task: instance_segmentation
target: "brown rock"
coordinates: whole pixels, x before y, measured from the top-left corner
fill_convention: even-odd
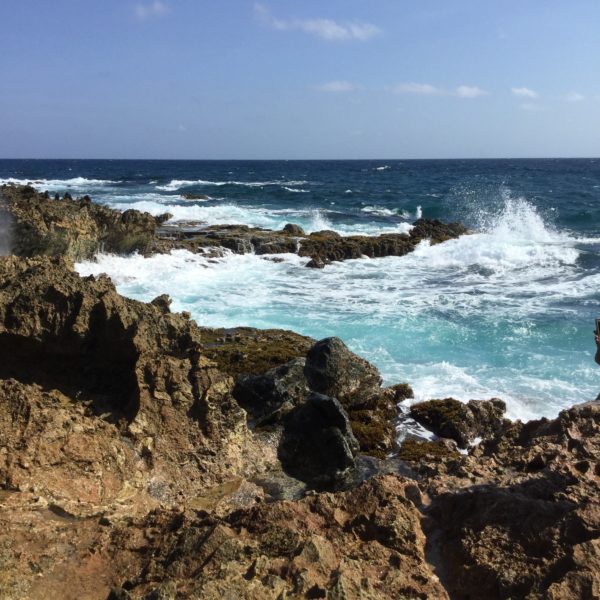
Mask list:
[[[91,259],[98,251],[125,253],[136,251],[144,253],[149,250],[161,218],[156,218],[147,213],[131,210],[122,212],[91,203],[88,196],[74,201],[68,193],[60,202],[49,198],[47,194],[37,193],[34,188],[27,186],[5,186],[0,187],[0,206],[12,216],[12,253],[26,258],[37,255],[64,256],[73,260]]]

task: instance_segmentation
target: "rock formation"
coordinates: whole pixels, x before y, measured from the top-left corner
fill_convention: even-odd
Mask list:
[[[437,435],[430,441],[408,437],[395,449],[395,404],[413,396],[408,384],[382,388],[379,372],[334,337],[316,341],[289,331],[199,328],[186,314],[172,314],[167,295],[146,304],[121,297],[107,276],[79,278],[69,262],[105,247],[114,251],[150,251],[161,242],[154,217],[96,207],[84,199],[51,200],[27,188],[2,188],[3,206],[13,220],[13,251],[20,255],[0,257],[0,598],[5,599],[124,600],[256,598],[399,599],[584,599],[600,597],[600,401],[577,405],[553,418],[524,423],[505,420],[502,400],[460,402],[452,398],[414,404],[406,412]],[[316,261],[336,260],[364,247],[325,231],[313,237]],[[422,221],[407,238],[441,241],[454,234],[434,223]],[[309,240],[301,231],[287,226],[281,238]]]
[[[157,226],[168,219],[170,215],[155,218],[148,214],[133,210],[121,212],[92,203],[88,195],[74,201],[69,195],[60,200],[51,199],[47,192],[43,194],[28,186],[12,186],[2,185],[0,189],[0,209],[12,217],[12,253],[22,257],[38,255],[63,256],[76,261],[91,258],[100,251],[119,253],[147,252],[152,244]]]

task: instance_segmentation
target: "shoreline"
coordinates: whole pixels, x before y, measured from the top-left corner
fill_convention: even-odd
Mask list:
[[[122,213],[93,204],[88,197],[55,201],[29,188],[2,188],[0,195],[13,218],[12,241],[20,256],[0,257],[0,349],[3,355],[0,384],[5,415],[0,423],[3,522],[21,552],[4,558],[9,592],[17,597],[22,584],[33,599],[65,579],[86,598],[192,597],[218,598],[227,590],[273,597],[284,592],[302,597],[346,590],[346,597],[461,597],[484,592],[495,599],[528,593],[534,597],[575,598],[580,590],[597,588],[600,534],[596,454],[600,444],[600,405],[594,402],[572,407],[555,418],[524,423],[507,421],[501,400],[464,403],[446,398],[412,406],[410,415],[438,436],[431,442],[407,438],[397,450],[393,434],[396,404],[412,394],[406,383],[383,389],[378,370],[335,338],[316,341],[291,332],[242,328],[230,331],[201,328],[186,314],[171,313],[168,295],[143,303],[120,296],[107,276],[80,278],[73,270],[73,260],[94,254],[102,247],[118,252],[163,250],[172,243],[190,245],[190,239],[157,240],[156,231],[164,221],[136,211]],[[299,236],[308,244],[310,260],[337,261],[363,251],[408,253],[427,233],[442,243],[461,229],[423,222],[415,235],[380,236],[376,242],[323,234],[303,237],[297,230],[267,234],[269,247],[286,248]],[[247,252],[266,231],[238,227],[193,242],[201,249],[208,238]],[[68,560],[51,549],[62,534],[73,552]],[[27,557],[41,555],[47,561],[32,570],[25,566]],[[96,545],[96,570],[90,579],[90,545]],[[539,556],[538,545],[549,544],[551,552]]]

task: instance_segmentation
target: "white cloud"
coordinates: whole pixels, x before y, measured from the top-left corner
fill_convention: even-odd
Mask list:
[[[358,86],[350,82],[341,80],[334,80],[320,85],[315,88],[319,91],[327,92],[340,93],[350,92],[358,89]]]
[[[564,96],[564,100],[568,102],[576,102],[583,101],[586,97],[578,92],[572,91],[570,92]]]
[[[482,89],[477,86],[473,86],[461,85],[456,88],[455,92],[458,97],[465,98],[474,98],[485,95],[489,93]]]
[[[514,95],[522,97],[531,98],[533,99],[538,98],[538,93],[533,90],[526,87],[514,88],[514,87],[510,89]]]
[[[370,23],[358,22],[342,23],[329,19],[322,18],[306,19],[280,19],[273,16],[267,6],[257,3],[254,7],[256,16],[269,27],[280,31],[297,30],[314,35],[328,41],[366,41],[381,34],[381,30],[377,26]]]
[[[403,94],[434,95],[443,95],[445,94],[444,90],[435,86],[428,84],[410,82],[396,85],[392,90],[396,93]]]
[[[152,2],[144,4],[136,4],[135,9],[136,16],[140,19],[145,19],[153,17],[159,17],[165,15],[170,11],[169,6],[160,0],[153,0]]]
[[[430,95],[445,96],[455,96],[461,98],[474,98],[485,95],[489,93],[477,86],[460,85],[454,90],[448,90],[430,84],[410,82],[397,85],[393,88],[394,93],[405,94]]]

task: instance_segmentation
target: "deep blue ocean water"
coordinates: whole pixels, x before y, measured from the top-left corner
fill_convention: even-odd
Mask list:
[[[152,258],[99,256],[96,261],[77,265],[81,273],[108,272],[124,295],[146,300],[165,292],[173,297],[175,310],[189,310],[201,325],[284,327],[319,338],[335,334],[379,367],[388,383],[411,382],[419,399],[454,396],[465,400],[495,396],[506,399],[511,417],[552,416],[567,405],[592,399],[600,392],[600,367],[594,364],[593,320],[600,314],[600,159],[552,160],[359,161],[106,161],[0,160],[0,182],[30,182],[40,190],[77,195],[90,194],[94,200],[118,207],[171,213],[175,221],[195,221],[201,224],[240,223],[277,229],[292,221],[309,230],[334,229],[343,234],[406,231],[417,216],[464,221],[476,233],[432,248],[424,243],[409,257],[349,261],[318,270],[304,268],[306,260],[290,255],[280,264],[253,255],[229,256],[215,260],[182,252]],[[184,193],[206,194],[209,200],[185,200]]]

